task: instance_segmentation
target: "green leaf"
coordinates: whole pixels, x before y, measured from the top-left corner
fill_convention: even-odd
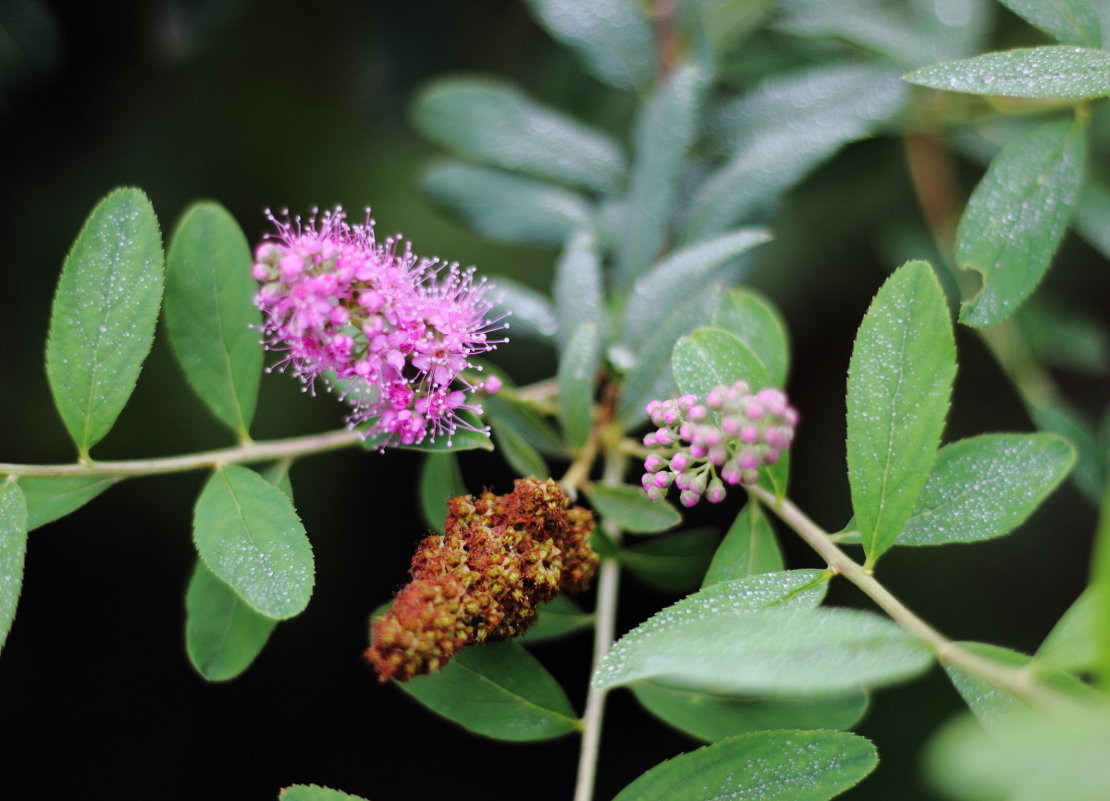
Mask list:
[[[420,505],[424,521],[437,532],[443,533],[447,514],[447,501],[455,497],[463,496],[468,494],[456,456],[453,452],[429,453],[424,460],[418,484]]]
[[[366,801],[366,799],[339,791],[316,785],[293,785],[282,790],[279,795],[279,801]]]
[[[1060,619],[1050,632],[1036,653],[1036,661],[1047,668],[1071,671],[1088,671],[1095,663],[1094,621],[1096,593],[1089,587],[1076,600]]]
[[[681,514],[666,501],[652,502],[640,487],[621,485],[592,484],[586,490],[592,506],[603,519],[616,524],[625,532],[641,534],[655,533],[667,530],[679,524],[682,520]]]
[[[540,605],[536,622],[515,641],[528,644],[559,638],[585,627],[592,625],[595,617],[593,614],[584,612],[577,604],[565,595],[560,594],[548,602]]]
[[[28,529],[27,521],[28,517],[27,506],[21,489],[14,480],[9,479],[0,484],[0,649],[2,649],[12,625],[17,607],[23,578]]]
[[[731,290],[721,298],[714,314],[713,325],[733,333],[752,350],[766,368],[771,384],[777,387],[784,387],[789,369],[790,352],[789,339],[785,324],[777,309],[764,297],[753,290],[744,288]]]
[[[1065,232],[1082,183],[1086,153],[1084,132],[1081,122],[1064,120],[1044,124],[1008,145],[993,161],[973,193],[958,226],[955,249],[959,268],[979,273],[984,284],[980,292],[961,307],[960,322],[975,326],[993,325],[1009,316],[1032,293],[1047,270]]]
[[[46,370],[54,400],[69,434],[83,456],[108,433],[130,396],[152,343],[163,287],[163,253],[157,219],[146,195],[134,188],[121,188],[109,193],[93,210],[67,256],[54,297],[46,353]]]
[[[1075,450],[1063,439],[1053,434],[987,434],[945,445],[937,454],[936,462],[918,497],[916,506],[897,539],[897,545],[937,545],[955,542],[972,542],[1003,536],[1018,527],[1064,479],[1075,462]]]
[[[1002,4],[1038,28],[1065,43],[1099,47],[1102,39],[1101,22],[1092,4],[1087,0],[1012,0],[999,0]]]
[[[601,259],[595,237],[589,231],[577,231],[568,240],[556,264],[553,286],[553,294],[558,328],[556,336],[561,354],[565,353],[571,338],[581,325],[588,323],[602,324],[605,318]]]
[[[25,497],[28,511],[27,530],[32,530],[65,516],[81,507],[110,487],[123,479],[115,476],[73,476],[71,477],[28,477],[20,478],[19,483]]]
[[[236,465],[216,469],[203,489],[194,509],[193,536],[198,552],[206,567],[257,612],[274,619],[289,619],[304,610],[312,593],[314,578],[312,549],[299,518],[286,495],[252,470]]]
[[[861,692],[827,698],[779,699],[772,700],[711,694],[679,689],[649,681],[632,685],[631,689],[637,699],[649,712],[674,727],[696,738],[710,742],[748,732],[784,729],[845,729],[857,724],[866,709],[868,696]]]
[[[673,686],[706,692],[777,696],[832,695],[904,680],[926,670],[932,659],[926,647],[891,621],[868,612],[845,609],[731,609],[721,604],[664,626],[638,627],[616,643],[595,671],[594,684],[601,690],[647,679]],[[702,594],[737,582],[709,586]]]
[[[260,313],[253,301],[258,286],[251,274],[252,255],[246,238],[232,216],[218,203],[198,203],[184,213],[171,239],[166,266],[165,318],[171,346],[191,385],[217,418],[242,438],[246,438],[255,409],[263,361],[263,349],[259,339]]]
[[[509,83],[491,79],[454,77],[435,81],[421,92],[413,107],[414,124],[424,135],[464,158],[604,192],[614,191],[622,183],[625,170],[624,157],[616,143],[603,134],[532,100]]]
[[[489,417],[493,438],[496,448],[517,475],[521,477],[545,478],[551,475],[550,469],[543,457],[524,435],[510,425],[506,425],[498,419]]]
[[[711,322],[713,304],[723,290],[719,285],[711,284],[689,300],[668,310],[651,330],[643,344],[636,348],[634,354],[626,349],[621,350],[627,358],[625,366],[626,374],[617,403],[619,421],[627,429],[634,428],[646,419],[645,407],[650,400],[671,398],[677,396],[677,387],[671,365],[671,356],[679,338],[699,327]]]
[[[519,176],[493,168],[482,167],[446,160],[426,169],[421,178],[421,188],[434,200],[460,217],[473,229],[484,236],[498,241],[544,245],[560,245],[573,230],[590,227],[592,210],[586,200],[574,191],[540,180]]]
[[[433,711],[455,722],[472,732],[501,740],[530,741],[554,738],[576,730],[580,725],[563,690],[542,665],[519,645],[509,642],[482,644],[464,648],[438,672],[416,677],[397,686]]]
[[[1023,709],[1023,702],[988,681],[946,664],[944,668],[953,684],[978,720],[987,727],[1007,726],[1013,711]],[[1098,702],[1099,696],[1091,688],[1073,676],[1063,673],[1038,669],[1038,679],[1061,691],[1072,695],[1082,702]],[[984,643],[960,642],[959,647],[1000,664],[1015,667],[1024,667],[1032,661],[1030,657],[1007,648]]]
[[[541,293],[504,276],[496,276],[493,280],[495,294],[501,297],[497,307],[510,312],[511,335],[514,340],[525,338],[542,341],[549,341],[557,331],[557,323],[553,307],[549,299]]]
[[[496,431],[498,427],[511,429],[540,453],[550,456],[565,456],[565,449],[557,431],[529,405],[503,395],[493,395],[484,399],[483,404],[486,409],[486,414]]]
[[[632,172],[619,245],[617,276],[619,286],[627,287],[648,269],[660,251],[667,237],[670,220],[678,199],[685,168],[686,155],[696,137],[699,108],[708,83],[707,76],[697,65],[687,63],[675,69],[644,106],[636,125],[635,138],[636,159]]]
[[[758,502],[751,498],[738,515],[715,553],[703,580],[703,588],[718,583],[763,573],[771,573],[783,570],[784,562],[773,528]]]
[[[943,293],[929,263],[914,260],[896,271],[884,284],[872,302],[859,329],[850,362],[847,389],[847,456],[853,508],[869,566],[893,543],[915,507],[919,493],[931,471],[946,415],[956,366],[954,338]]]
[[[683,394],[695,394],[703,397],[714,388],[720,385],[730,386],[743,378],[754,391],[769,386],[770,380],[765,367],[751,349],[730,332],[717,328],[701,328],[682,338],[675,345],[672,361],[672,366],[679,389]]]
[[[722,269],[727,269],[735,259],[754,247],[771,241],[771,234],[763,229],[742,229],[675,251],[637,280],[628,299],[623,322],[622,339],[626,345],[644,341],[668,310],[694,296],[706,282],[715,278]]]
[[[276,621],[253,610],[225,583],[218,578],[198,559],[186,593],[186,648],[191,664],[208,681],[225,681],[235,678],[247,669],[264,647],[276,625]]]
[[[1049,398],[1042,402],[1029,403],[1026,407],[1037,427],[1043,431],[1059,434],[1071,443],[1076,449],[1078,458],[1071,477],[1074,484],[1092,504],[1098,505],[1107,480],[1107,449],[1098,443],[1092,426],[1079,412],[1072,408],[1061,398]]]
[[[655,36],[653,28],[635,0],[592,0],[587,5],[574,0],[527,0],[527,5],[540,24],[558,41],[575,51],[589,71],[596,77],[620,89],[641,91],[653,83],[656,71],[655,54]]]
[[[717,543],[719,534],[713,528],[699,528],[661,536],[621,549],[619,556],[621,563],[643,582],[664,592],[675,593],[687,592],[697,588],[701,583]]]
[[[1105,258],[1110,259],[1110,189],[1094,176],[1087,176],[1076,205],[1072,223],[1078,233]]]
[[[593,402],[601,353],[600,331],[595,323],[583,323],[571,336],[558,369],[558,398],[559,416],[568,444],[574,450],[585,445],[593,424]]]
[[[1004,798],[1008,801],[1104,801],[1110,782],[1110,714],[1102,703],[1084,706],[1072,705],[1055,707],[1052,714],[1023,712],[1010,715],[1004,724],[985,728],[967,715],[945,727],[931,743],[926,755],[926,766],[932,782],[951,798],[963,801],[984,801]]]
[[[848,143],[872,135],[885,119],[895,116],[906,103],[906,87],[888,67],[837,64],[810,69],[768,79],[736,103],[723,107],[715,116],[713,134],[730,155],[728,162],[708,173],[696,189],[683,217],[681,242],[696,242],[725,230],[748,218],[760,205],[769,203]]]
[[[613,801],[725,801],[729,799],[759,799],[763,801],[826,801],[858,783],[874,769],[879,761],[874,746],[864,738],[845,732],[787,730],[749,733],[732,737],[666,761],[645,773],[622,790]]]
[[[1095,537],[1094,552],[1092,558],[1091,591],[1094,596],[1091,633],[1095,652],[1094,675],[1098,686],[1105,693],[1110,686],[1110,483],[1108,481],[1102,499],[1099,523]]]
[[[936,89],[982,95],[1045,99],[1080,100],[1110,96],[1110,51],[1063,45],[1050,45],[1030,48],[1020,48],[977,56],[969,59],[938,64],[916,70],[905,76],[908,82]]]

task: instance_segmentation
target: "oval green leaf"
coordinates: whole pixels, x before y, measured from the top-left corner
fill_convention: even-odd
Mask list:
[[[982,95],[1028,98],[1079,100],[1110,96],[1110,52],[1090,48],[1062,45],[1051,45],[1029,48],[1021,48],[977,56],[969,59],[938,64],[916,70],[904,77],[909,82],[936,89]]]
[[[988,326],[1007,318],[1034,290],[1046,272],[1064,234],[1082,185],[1086,153],[1085,133],[1081,122],[1062,120],[1040,126],[1007,146],[994,160],[970,198],[957,230],[955,249],[958,267],[979,273],[984,283],[980,292],[961,307],[960,322],[975,326]]]
[[[587,491],[591,504],[603,519],[616,524],[625,532],[640,534],[656,533],[670,529],[682,522],[682,515],[666,501],[654,502],[648,499],[642,488],[624,485],[591,484]]]
[[[687,152],[695,140],[700,106],[709,83],[703,71],[693,64],[688,63],[675,68],[643,107],[635,129],[635,161],[624,211],[624,220],[618,243],[617,281],[621,287],[627,287],[649,268],[664,244],[684,176]]]
[[[671,254],[636,281],[627,305],[623,323],[622,340],[631,347],[645,339],[668,310],[692,297],[723,268],[727,268],[733,260],[752,248],[771,240],[771,234],[763,229],[740,229],[724,235],[686,247]]]
[[[782,696],[832,695],[902,681],[926,670],[932,659],[927,647],[887,619],[868,612],[846,609],[729,609],[719,605],[666,626],[638,627],[616,643],[595,671],[594,685],[604,689],[647,679],[673,686],[713,693]],[[704,589],[700,595],[738,582],[731,582]]]
[[[853,509],[869,565],[893,544],[914,509],[921,489],[932,469],[947,411],[956,367],[954,337],[943,292],[928,262],[909,262],[888,278],[871,304],[858,331],[849,367],[847,387],[847,456]]]
[[[828,698],[766,699],[710,694],[670,687],[654,682],[635,683],[631,688],[636,698],[649,712],[670,725],[696,738],[710,742],[749,732],[785,729],[847,729],[859,721],[867,706],[868,696],[862,692]]]
[[[578,230],[568,239],[556,264],[552,290],[558,327],[556,336],[560,351],[565,353],[573,333],[584,323],[602,324],[604,320],[604,294],[601,260],[596,239],[591,232]]]
[[[914,510],[897,539],[897,545],[936,545],[954,542],[972,542],[1003,536],[1018,527],[1064,479],[1075,462],[1075,451],[1065,439],[1053,434],[989,434],[958,441],[940,448],[933,470],[922,488]]]
[[[560,245],[573,230],[591,225],[591,209],[585,199],[573,191],[550,183],[505,172],[499,169],[475,166],[447,160],[426,170],[421,179],[421,188],[437,202],[461,218],[473,229],[484,236],[498,241],[555,246]]]
[[[784,569],[784,561],[773,528],[759,503],[752,497],[735,519],[715,553],[703,580],[703,588],[724,581],[744,578],[756,574],[777,572]]]
[[[198,552],[206,567],[258,613],[274,619],[285,619],[298,615],[307,605],[314,585],[314,570],[312,550],[302,525],[289,499],[255,472],[236,464],[216,469],[205,486],[194,508],[193,535]]]
[[[703,397],[714,388],[720,385],[730,386],[743,378],[754,391],[771,385],[765,367],[753,351],[733,334],[720,328],[700,328],[676,343],[672,359],[672,366],[679,389],[683,394],[695,394]]]
[[[731,289],[719,302],[714,314],[713,325],[733,333],[752,350],[766,368],[771,384],[777,387],[784,387],[789,369],[790,352],[789,339],[785,324],[777,309],[763,296],[752,289]]]
[[[619,553],[619,560],[630,572],[643,582],[664,592],[681,593],[696,589],[701,583],[714,551],[719,535],[713,528],[699,528],[661,536],[621,549]]]
[[[447,514],[447,502],[451,498],[468,495],[457,458],[453,452],[429,454],[425,457],[418,482],[420,506],[425,523],[439,533],[443,533]]]
[[[455,77],[436,81],[422,92],[414,104],[413,116],[415,125],[424,134],[463,158],[605,192],[613,191],[624,181],[625,159],[618,145],[605,135],[530,99],[509,83],[491,79]]]
[[[54,298],[46,351],[46,369],[53,397],[63,421],[80,454],[84,455],[108,433],[133,391],[145,359],[151,347],[163,289],[163,255],[160,232],[153,208],[143,191],[123,187],[108,194],[92,211],[66,258]]]
[[[513,741],[530,741],[554,738],[579,729],[580,725],[564,692],[548,671],[519,645],[510,642],[482,644],[464,648],[438,672],[416,677],[397,686],[433,711],[475,733],[497,739]]]
[[[542,479],[551,476],[550,469],[537,449],[514,427],[504,424],[501,419],[490,416],[489,421],[492,428],[493,441],[497,450],[518,476]]]
[[[253,301],[258,286],[251,274],[252,256],[247,240],[234,218],[219,204],[208,202],[194,205],[182,216],[172,236],[167,255],[165,317],[170,344],[191,386],[220,421],[242,438],[246,438],[255,409],[263,361],[263,349],[259,339],[260,313]]]
[[[601,354],[601,332],[595,323],[583,323],[570,337],[557,372],[559,417],[568,445],[574,450],[585,445],[593,424],[594,397]]]
[[[1036,653],[1037,662],[1047,668],[1071,671],[1087,671],[1095,664],[1095,646],[1093,634],[1096,594],[1089,586],[1068,609],[1049,633]]]
[[[225,681],[235,678],[247,669],[264,647],[276,625],[276,621],[253,610],[226,584],[217,577],[198,559],[186,593],[186,649],[191,663],[200,675],[210,681]]]
[[[28,510],[28,530],[32,530],[65,516],[76,510],[122,479],[115,476],[67,476],[63,477],[25,477],[20,479],[19,483],[25,497]]]
[[[877,751],[864,737],[844,732],[787,730],[741,734],[666,761],[648,771],[622,790],[613,801],[728,801],[732,799],[758,799],[762,801],[827,801],[858,783],[874,769],[878,762]]]
[[[14,619],[22,586],[28,529],[27,524],[27,507],[22,491],[16,482],[10,479],[0,483],[0,649],[2,649]]]
[[[591,613],[584,612],[577,604],[565,595],[560,594],[550,601],[541,605],[535,623],[515,641],[523,643],[534,643],[559,638],[593,624],[595,616]]]
[[[510,428],[530,445],[542,454],[559,457],[565,456],[565,448],[557,430],[528,404],[503,394],[487,397],[483,402],[492,425],[496,428]]]
[[[527,0],[527,5],[542,26],[558,41],[575,51],[589,70],[598,78],[620,89],[642,90],[651,85],[656,73],[654,30],[641,8],[634,0],[593,0],[585,4],[575,0]]]
[[[511,314],[510,321],[511,331],[513,339],[525,338],[548,342],[556,333],[558,326],[553,306],[548,298],[541,293],[504,276],[496,276],[493,280],[496,290],[496,294],[500,296],[499,308],[506,310]]]
[[[364,798],[317,785],[293,785],[282,790],[279,795],[279,801],[367,801]]]

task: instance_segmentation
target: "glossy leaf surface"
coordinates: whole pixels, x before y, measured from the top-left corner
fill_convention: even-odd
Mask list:
[[[703,580],[703,587],[724,581],[728,581],[762,573],[771,573],[783,570],[784,562],[774,531],[762,507],[753,498],[749,500],[734,521],[717,549]]]
[[[984,95],[993,95],[1020,98],[1045,98],[1077,100],[1110,96],[1110,52],[1090,48],[1061,45],[1051,45],[1031,48],[1021,48],[983,55],[960,61],[942,63],[916,70],[906,76],[906,81],[936,89]]]
[[[714,388],[720,385],[730,386],[740,379],[747,381],[753,390],[768,386],[770,382],[766,369],[752,350],[734,335],[722,329],[709,327],[699,329],[679,340],[675,345],[672,362],[675,378],[682,394],[695,394],[703,397]]]
[[[186,648],[190,661],[196,670],[209,681],[225,681],[235,678],[247,669],[264,647],[276,625],[276,621],[255,611],[198,559],[186,593]]]
[[[425,457],[418,484],[420,504],[425,523],[439,533],[443,533],[447,514],[447,501],[452,498],[468,494],[455,453],[430,453]]]
[[[622,564],[640,580],[664,592],[678,593],[691,591],[700,585],[713,554],[719,535],[713,528],[698,528],[686,531],[667,534],[625,547],[620,551],[619,558]]]
[[[683,516],[667,501],[654,502],[648,499],[642,488],[637,486],[593,484],[587,490],[587,494],[593,507],[603,519],[615,523],[625,532],[643,534],[655,533],[673,528],[681,522]]]
[[[27,507],[22,491],[15,481],[5,481],[0,484],[0,649],[2,649],[12,625],[15,615],[22,586],[28,529],[27,524]]]
[[[772,386],[784,387],[789,370],[790,356],[789,339],[785,323],[777,309],[765,298],[755,291],[744,288],[731,290],[721,298],[714,315],[713,325],[731,332],[747,345],[765,366]]]
[[[32,530],[67,515],[81,507],[118,482],[123,479],[110,476],[67,476],[65,477],[25,477],[20,479],[19,484],[25,496],[28,512],[27,529]]]

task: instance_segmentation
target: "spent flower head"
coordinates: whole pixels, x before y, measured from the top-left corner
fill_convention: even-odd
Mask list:
[[[747,382],[740,380],[729,386],[721,385],[710,391],[704,399],[692,394],[669,400],[649,402],[646,411],[657,429],[644,437],[643,443],[654,450],[645,460],[642,484],[649,498],[660,501],[673,484],[680,492],[680,501],[686,507],[694,506],[704,495],[713,504],[725,499],[725,484],[752,486],[759,480],[759,467],[774,464],[793,440],[798,414],[781,390],[769,387],[752,393]]]
[[[255,300],[264,313],[264,342],[269,349],[285,354],[276,367],[292,370],[309,390],[319,381],[353,405],[347,422],[353,426],[369,423],[363,433],[385,446],[414,444],[441,436],[451,437],[459,427],[480,431],[459,415],[465,410],[480,414],[482,408],[468,398],[483,385],[469,382],[462,371],[479,369],[470,358],[492,350],[507,339],[490,337],[507,326],[502,317],[488,317],[496,301],[490,298],[485,280],[474,279],[474,269],[414,255],[411,244],[396,236],[378,243],[368,211],[364,224],[349,224],[341,207],[320,214],[314,211],[307,220],[266,214],[277,229],[256,249],[252,274],[261,284]]]

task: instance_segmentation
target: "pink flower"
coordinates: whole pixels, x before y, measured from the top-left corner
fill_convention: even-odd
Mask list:
[[[261,283],[255,302],[264,312],[263,334],[267,348],[284,354],[275,367],[292,370],[310,390],[319,381],[353,406],[347,422],[352,426],[366,424],[362,435],[381,439],[380,446],[410,445],[444,436],[448,441],[459,427],[478,430],[459,415],[466,410],[480,415],[481,407],[467,398],[481,387],[463,376],[465,370],[481,370],[470,360],[508,340],[490,336],[507,327],[502,317],[488,317],[496,301],[489,299],[486,280],[474,281],[474,269],[415,256],[410,244],[395,236],[378,243],[369,215],[364,224],[350,225],[340,206],[321,215],[281,220],[266,212],[277,231],[257,248],[251,274]]]

